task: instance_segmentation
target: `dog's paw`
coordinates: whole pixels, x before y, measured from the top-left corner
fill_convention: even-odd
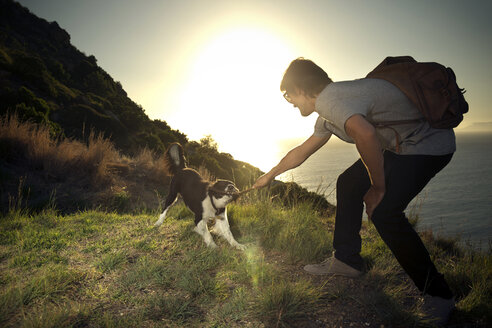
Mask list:
[[[247,249],[247,246],[242,244],[237,243],[235,246],[236,249],[243,251]]]
[[[212,249],[216,249],[217,248],[217,244],[216,246],[215,242],[212,242],[207,245],[207,246]]]

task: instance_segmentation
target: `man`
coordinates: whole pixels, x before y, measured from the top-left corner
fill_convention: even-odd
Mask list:
[[[337,206],[333,244],[335,252],[332,257],[318,264],[307,265],[303,269],[312,274],[332,274],[354,277],[362,275],[363,260],[360,255],[361,247],[360,231],[364,204],[369,218],[398,261],[422,293],[429,312],[440,323],[445,322],[454,306],[453,295],[443,276],[439,274],[420,238],[403,213],[409,203],[439,171],[448,164],[455,150],[455,137],[452,129],[432,129],[417,108],[396,86],[382,79],[362,79],[351,81],[333,82],[323,70],[310,60],[299,58],[291,63],[285,72],[280,88],[286,100],[298,108],[302,116],[308,116],[315,112],[319,115],[312,136],[299,146],[293,149],[273,168],[257,180],[253,187],[260,188],[267,186],[276,176],[301,164],[328,141],[333,133],[346,142],[355,143],[361,158],[338,177],[337,184]],[[378,122],[399,121],[411,121],[384,128],[376,128]]]

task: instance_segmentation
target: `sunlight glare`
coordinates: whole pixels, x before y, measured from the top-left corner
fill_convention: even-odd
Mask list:
[[[179,126],[187,126],[186,133],[191,140],[198,140],[209,133],[218,144],[220,151],[228,152],[236,159],[248,162],[264,170],[268,169],[278,161],[277,148],[278,140],[287,137],[292,131],[292,124],[297,124],[300,116],[282,97],[279,86],[283,73],[290,62],[295,57],[292,50],[278,38],[264,30],[253,28],[237,28],[224,33],[207,43],[206,47],[198,54],[190,71],[189,77],[180,95],[177,108],[172,119]]]

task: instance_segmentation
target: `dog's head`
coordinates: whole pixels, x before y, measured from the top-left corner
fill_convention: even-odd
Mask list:
[[[239,196],[239,189],[235,186],[233,182],[226,180],[217,180],[209,189],[209,191],[214,198],[223,202],[225,205],[230,202],[237,199]]]

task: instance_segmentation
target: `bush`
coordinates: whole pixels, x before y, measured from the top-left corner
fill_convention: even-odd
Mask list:
[[[44,63],[41,58],[29,55],[22,52],[15,52],[13,57],[14,59],[12,69],[19,74],[28,79],[34,81],[38,80],[43,79],[45,73],[47,73],[47,69]]]
[[[146,147],[151,149],[159,153],[163,153],[165,152],[165,148],[160,138],[155,135],[151,133],[142,133],[137,136],[138,143],[142,148]]]
[[[57,60],[53,58],[49,58],[51,59],[48,59],[48,65],[47,65],[52,75],[57,79],[63,82],[68,82],[70,79],[70,75],[65,69],[65,68],[62,63]]]
[[[9,67],[13,62],[12,58],[2,49],[0,47],[0,67]]]
[[[310,203],[314,209],[324,212],[325,215],[332,215],[335,211],[335,207],[326,200],[326,198],[320,195],[313,192],[310,192],[306,189],[293,182],[285,183],[279,181],[275,181],[275,183],[272,187],[270,191],[275,199],[285,206],[291,207],[295,207],[300,203]]]
[[[99,71],[95,71],[86,75],[84,79],[84,90],[89,91],[95,93],[101,94],[114,93],[114,87],[113,83],[106,75]]]
[[[28,54],[22,52],[16,51],[13,56],[13,63],[11,67],[12,71],[21,76],[35,85],[43,91],[56,98],[57,94],[56,89],[53,84],[53,80],[54,80],[43,61],[40,57],[36,56],[32,56]]]

